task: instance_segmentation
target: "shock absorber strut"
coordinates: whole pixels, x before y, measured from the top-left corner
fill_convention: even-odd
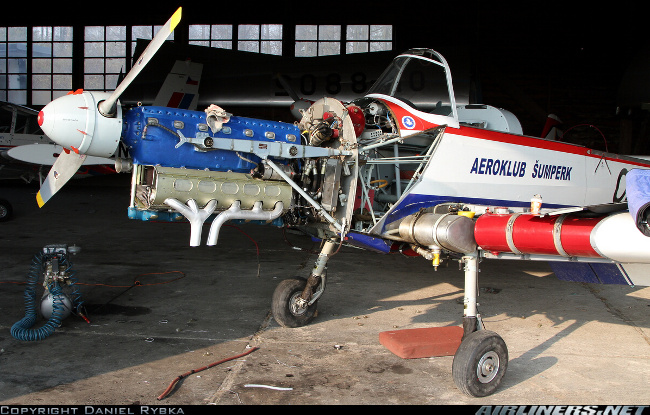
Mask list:
[[[314,289],[321,283],[321,288],[324,288],[324,273],[328,259],[334,251],[337,245],[333,240],[326,240],[324,245],[316,261],[313,269],[307,281],[307,283],[301,295],[301,299],[305,302],[314,302],[320,295],[321,289],[314,299]]]
[[[461,259],[464,264],[465,279],[464,284],[464,308],[463,325],[464,333],[463,338],[474,332],[482,328],[482,323],[480,315],[478,311],[478,289],[479,257],[477,252],[471,254],[467,254]]]

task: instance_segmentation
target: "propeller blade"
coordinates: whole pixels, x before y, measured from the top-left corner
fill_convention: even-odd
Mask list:
[[[42,184],[40,189],[36,197],[39,207],[42,207],[56,192],[61,189],[66,182],[74,175],[86,159],[86,155],[77,154],[71,151],[69,152],[64,151],[59,156],[53,165],[45,180]]]
[[[315,102],[313,101],[301,98],[291,86],[288,81],[288,80],[282,73],[277,73],[275,77],[280,84],[287,93],[294,101],[290,106],[290,110],[291,112],[297,120],[301,120],[303,116],[301,112],[307,109]]]
[[[106,116],[110,116],[114,115],[116,103],[119,97],[145,66],[151,59],[169,36],[174,30],[180,21],[183,7],[179,7],[177,10],[154,37],[135,63],[129,72],[108,99],[105,100],[99,104],[99,110],[102,115]]]
[[[299,101],[300,99],[299,95],[296,92],[290,85],[284,75],[280,73],[278,73],[277,75],[276,73],[276,78],[283,88],[293,100],[294,101]]]

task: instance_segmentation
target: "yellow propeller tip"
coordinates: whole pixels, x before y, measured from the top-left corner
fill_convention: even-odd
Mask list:
[[[40,190],[37,194],[36,198],[39,208],[41,208],[45,203],[42,198],[41,195]]]
[[[181,19],[182,11],[182,7],[179,7],[175,13],[173,15],[171,19],[170,32],[171,34],[175,28],[177,26]]]

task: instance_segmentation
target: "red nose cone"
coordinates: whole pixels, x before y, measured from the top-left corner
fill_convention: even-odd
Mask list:
[[[44,118],[44,116],[43,111],[39,111],[38,115],[37,120],[39,126],[42,126]]]

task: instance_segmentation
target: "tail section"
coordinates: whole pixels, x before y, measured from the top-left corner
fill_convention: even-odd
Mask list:
[[[553,140],[559,140],[563,138],[563,132],[560,128],[563,124],[561,120],[557,116],[553,114],[549,114],[540,137]]]
[[[183,109],[195,110],[198,104],[200,79],[204,64],[188,61],[176,61],[171,71],[166,78],[153,103],[154,106],[160,106]]]

